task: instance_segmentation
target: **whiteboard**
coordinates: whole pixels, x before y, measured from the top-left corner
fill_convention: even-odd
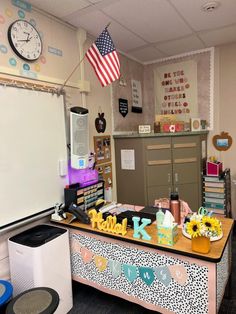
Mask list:
[[[53,95],[47,92],[37,91],[6,86],[0,86],[0,228],[44,211],[53,207],[56,202],[63,202],[64,187],[67,183],[67,177],[59,175],[59,164],[60,160],[67,162],[66,134],[63,96]]]

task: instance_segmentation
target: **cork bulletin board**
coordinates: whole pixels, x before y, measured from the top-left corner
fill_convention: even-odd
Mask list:
[[[103,178],[105,184],[105,188],[112,187],[112,166],[111,145],[111,139],[110,135],[104,135],[102,136],[94,136],[94,142],[95,162],[95,167],[98,171],[99,175]]]

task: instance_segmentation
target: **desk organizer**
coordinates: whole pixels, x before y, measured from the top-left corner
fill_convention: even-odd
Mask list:
[[[94,184],[91,184],[85,187],[80,187],[82,186],[78,185],[67,187],[64,190],[65,207],[68,208],[72,202],[77,205],[80,206],[81,209],[86,210],[90,208],[95,205],[96,202],[99,198],[104,199],[104,181],[101,180]]]
[[[207,162],[207,167],[206,167],[207,172],[207,176],[219,176],[222,172],[223,166],[222,162],[209,162],[211,161]]]

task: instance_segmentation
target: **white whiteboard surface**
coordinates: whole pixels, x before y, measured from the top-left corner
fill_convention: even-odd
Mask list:
[[[5,86],[0,86],[0,228],[4,226],[38,213],[53,207],[56,202],[63,202],[64,187],[67,183],[67,178],[59,176],[59,160],[67,160],[64,108],[63,97],[44,92],[36,91]]]

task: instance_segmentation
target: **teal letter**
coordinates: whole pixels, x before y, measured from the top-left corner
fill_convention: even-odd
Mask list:
[[[142,224],[140,225],[139,226],[140,217],[132,217],[132,218],[134,225],[134,230],[133,237],[138,239],[140,238],[140,234],[142,235],[142,239],[147,240],[151,240],[151,236],[146,232],[144,228],[149,224],[151,223],[151,219],[143,218],[141,220]]]

